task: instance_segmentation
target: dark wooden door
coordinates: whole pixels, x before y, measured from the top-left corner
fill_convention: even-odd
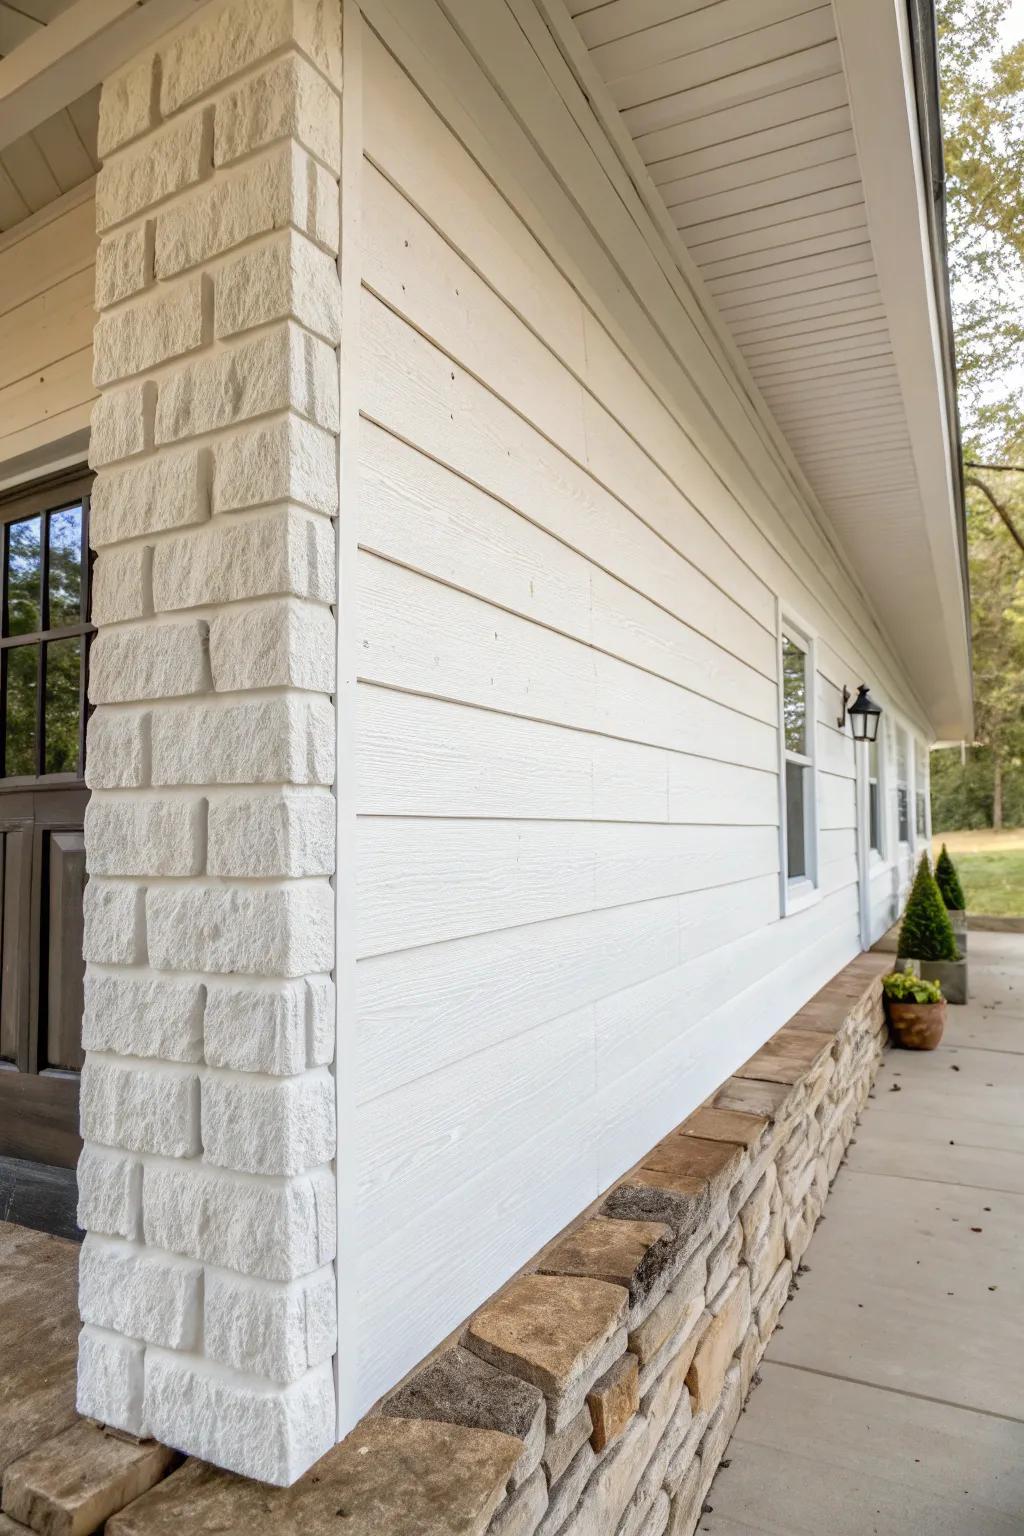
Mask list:
[[[37,486],[29,493],[0,503],[3,550],[2,623],[0,627],[0,1155],[70,1168],[79,1153],[78,1103],[84,975],[82,956],[83,894],[86,881],[83,830],[87,793],[84,776],[89,587],[87,531],[89,479],[85,477]]]

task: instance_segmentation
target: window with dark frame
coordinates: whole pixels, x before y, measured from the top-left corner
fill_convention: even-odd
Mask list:
[[[881,807],[881,791],[879,770],[880,754],[880,743],[876,740],[868,743],[868,800],[869,822],[869,850],[882,855]]]
[[[915,828],[917,839],[922,840],[926,838],[927,818],[927,777],[925,763],[925,746],[919,738],[915,738],[914,747],[915,777]]]
[[[44,488],[0,504],[3,532],[2,618],[0,625],[0,779],[9,787],[42,781],[55,784],[81,782],[84,770],[88,645],[93,626],[89,623],[88,478]]]
[[[815,864],[813,806],[814,782],[813,776],[814,758],[809,690],[812,685],[808,644],[784,629],[781,638],[782,679],[781,699],[784,758],[784,785],[786,824],[786,880],[789,887],[812,886],[815,876]]]
[[[896,786],[898,841],[902,843],[909,843],[910,835],[908,766],[908,739],[906,729],[897,726],[896,735],[897,781]]]

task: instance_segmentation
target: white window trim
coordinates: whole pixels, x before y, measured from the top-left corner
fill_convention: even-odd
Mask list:
[[[894,775],[893,798],[895,816],[894,821],[895,842],[897,850],[905,849],[915,853],[915,824],[913,795],[914,791],[913,763],[914,735],[906,721],[898,716],[894,729]],[[905,786],[907,807],[907,839],[900,837],[899,816],[899,789],[901,784]],[[899,756],[901,731],[906,742],[906,779],[900,779]]]
[[[927,749],[917,731],[911,734],[910,740],[913,754],[912,825],[915,857],[930,846],[929,832],[930,816],[930,792],[929,765]],[[917,797],[920,792],[924,797],[924,831],[919,833],[917,825]],[[918,781],[919,755],[922,760],[921,764],[923,781],[923,787],[919,792]]]
[[[776,602],[776,653],[778,697],[777,727],[778,731],[780,906],[782,917],[792,916],[821,900],[819,842],[817,707],[817,637],[815,631],[790,608]],[[784,631],[806,647],[806,739],[810,750],[806,755],[791,753],[786,749],[784,723],[783,635]],[[788,858],[786,764],[790,761],[799,763],[809,771],[810,791],[805,800],[805,844],[809,874],[791,880],[788,875]]]
[[[877,740],[877,754],[878,815],[880,848],[874,849],[870,842],[870,753],[865,751],[865,780],[867,787],[867,796],[865,810],[867,818],[866,835],[868,855],[872,869],[876,870],[892,861],[888,858],[889,836],[887,789],[886,735],[887,723],[884,712],[879,721]]]

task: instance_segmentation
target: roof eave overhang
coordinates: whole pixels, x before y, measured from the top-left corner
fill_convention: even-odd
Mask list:
[[[908,637],[903,660],[924,703],[937,738],[960,740],[971,736],[973,719],[965,525],[943,221],[941,140],[932,0],[868,0],[833,0],[878,276],[885,302],[919,483],[927,543],[920,556],[929,562],[934,580],[928,584],[933,611],[883,616],[893,629]]]

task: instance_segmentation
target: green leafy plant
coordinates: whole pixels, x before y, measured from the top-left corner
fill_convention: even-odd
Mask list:
[[[940,854],[936,862],[935,879],[945,906],[948,910],[965,911],[966,901],[956,867],[947,850],[944,842]]]
[[[937,981],[924,980],[908,972],[892,972],[881,978],[884,995],[892,1001],[903,1002],[912,1002],[920,1004],[938,1003],[943,1000],[940,986]]]
[[[906,907],[900,931],[897,953],[900,958],[914,958],[926,961],[954,961],[960,958],[948,914],[929,864],[927,855],[922,855]]]

